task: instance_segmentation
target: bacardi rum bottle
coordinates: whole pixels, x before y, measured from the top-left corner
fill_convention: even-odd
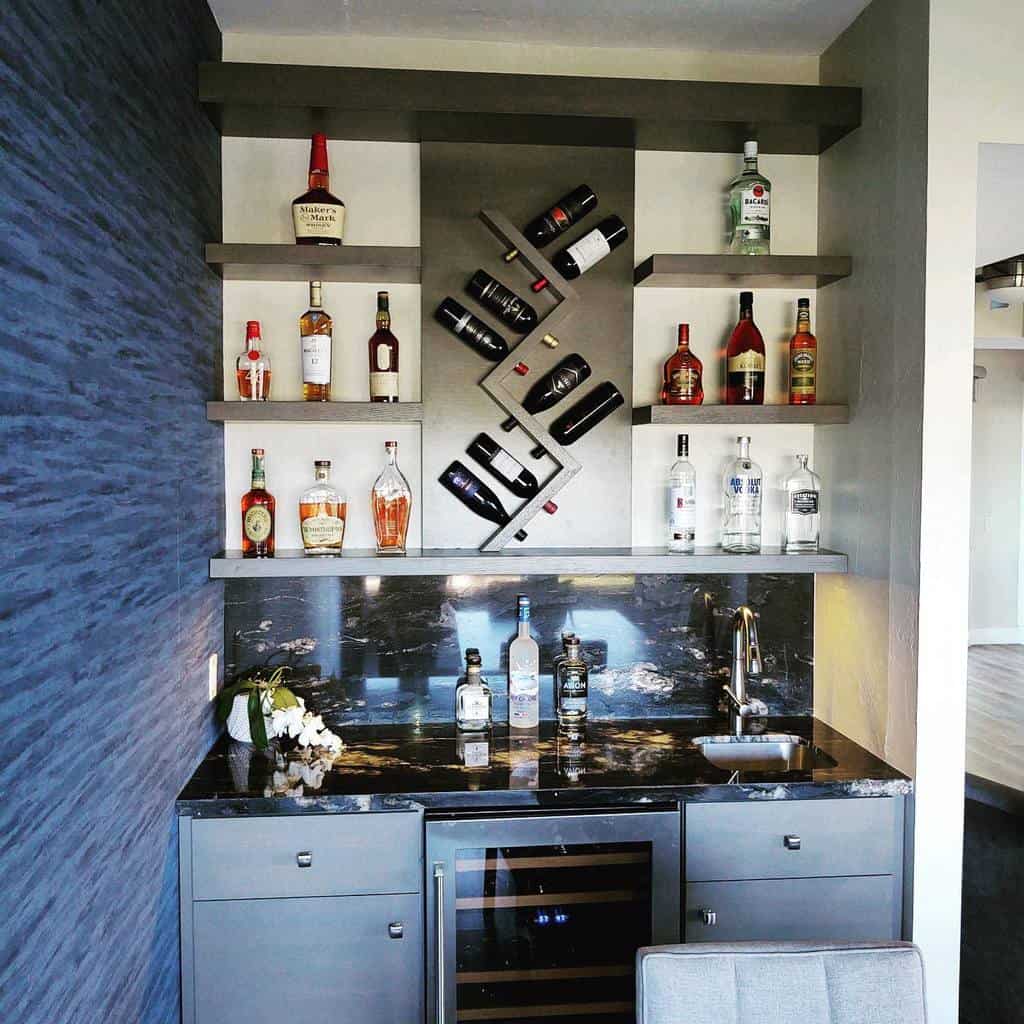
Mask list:
[[[810,328],[810,303],[808,298],[799,298],[798,306],[796,330],[790,341],[789,376],[789,403],[796,405],[810,405],[816,403],[817,349],[817,341]]]
[[[251,450],[252,460],[251,489],[241,498],[242,533],[242,551],[244,557],[268,557],[274,555],[275,507],[275,499],[266,489],[265,460],[265,451],[261,448],[255,448]]]
[[[770,255],[770,216],[771,182],[758,171],[758,149],[756,141],[746,141],[744,145],[744,168],[729,185],[729,203],[731,227],[731,252],[735,254],[752,255]]]
[[[380,291],[377,295],[376,329],[368,343],[369,367],[369,389],[371,402],[399,402],[398,382],[399,378],[399,341],[391,330],[391,318],[389,308],[389,295],[387,291]]]
[[[299,320],[303,383],[303,397],[305,401],[329,401],[331,385],[333,320],[322,308],[322,285],[318,280],[309,283],[310,307]]]
[[[762,488],[763,476],[760,466],[751,460],[749,452],[750,437],[740,435],[737,439],[738,456],[726,470],[723,481],[724,499],[724,510],[722,546],[725,551],[733,553],[759,553],[761,548]]]
[[[763,338],[753,319],[753,292],[745,291],[740,293],[740,309],[739,320],[729,339],[726,354],[726,405],[761,405],[764,401],[765,371],[765,346]]]
[[[509,681],[508,685],[509,705],[509,726],[514,729],[536,729],[539,723],[539,649],[537,643],[530,635],[530,598],[524,594],[517,597],[517,635],[509,645],[508,654]]]
[[[689,345],[689,324],[678,324],[678,335],[677,350],[664,364],[661,398],[663,404],[701,405],[704,397],[702,382],[702,364],[698,357],[691,352]]]
[[[321,245],[340,245],[343,237],[345,210],[344,203],[330,192],[328,162],[327,139],[323,133],[314,133],[312,137],[307,191],[293,201],[292,207],[295,238],[297,244]]]

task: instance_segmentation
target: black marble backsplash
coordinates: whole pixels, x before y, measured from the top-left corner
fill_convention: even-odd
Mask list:
[[[731,622],[734,609],[745,602],[758,612],[764,672],[750,687],[751,694],[766,701],[772,715],[809,715],[813,707],[813,578],[812,574],[691,576],[661,575],[571,577],[451,576],[228,580],[225,592],[225,647],[229,679],[260,666],[289,665],[291,685],[334,725],[452,721],[455,688],[467,646],[481,649],[485,678],[494,690],[496,719],[507,720],[507,646],[515,634],[516,594],[529,594],[532,605],[531,633],[541,646],[541,718],[552,718],[551,666],[564,629],[580,635],[590,668],[590,715],[596,719],[683,717],[712,715],[731,668]]]

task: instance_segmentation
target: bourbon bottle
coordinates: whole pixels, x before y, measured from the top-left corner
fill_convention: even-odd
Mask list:
[[[251,489],[241,498],[242,532],[242,551],[244,557],[268,557],[274,554],[275,499],[266,489],[265,466],[265,453],[263,448],[255,448],[251,450],[252,458]]]
[[[379,291],[377,297],[376,331],[368,341],[369,361],[369,386],[371,402],[399,402],[398,386],[399,364],[399,341],[391,331],[391,319],[389,309],[389,296],[387,291]]]
[[[799,298],[796,331],[790,340],[789,367],[789,404],[800,405],[814,405],[816,400],[817,341],[810,329],[809,298]]]
[[[299,319],[304,401],[330,401],[331,381],[333,320],[322,308],[322,285],[318,280],[309,283],[310,307]]]
[[[385,444],[387,464],[375,482],[371,492],[371,506],[377,543],[377,554],[405,554],[411,507],[412,491],[397,464],[397,442],[388,440]]]
[[[329,191],[329,180],[327,138],[323,133],[314,133],[312,137],[307,191],[292,202],[293,221],[296,243],[307,245],[338,245],[342,244],[345,214],[345,204]]]
[[[663,404],[699,405],[703,403],[702,363],[689,349],[689,324],[678,324],[678,349],[664,364],[661,398]]]
[[[761,405],[764,401],[765,367],[765,345],[762,335],[754,323],[752,311],[754,293],[745,291],[740,293],[740,312],[739,321],[732,333],[727,345],[726,404],[735,405]]]
[[[270,398],[271,372],[269,357],[262,349],[260,322],[253,320],[246,323],[246,350],[236,359],[236,377],[240,401],[254,400],[265,401]]]

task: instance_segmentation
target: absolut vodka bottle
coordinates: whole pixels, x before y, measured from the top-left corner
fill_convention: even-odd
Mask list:
[[[763,474],[760,466],[751,460],[749,452],[750,437],[741,435],[737,438],[738,456],[726,470],[723,481],[724,499],[724,512],[722,538],[722,549],[732,553],[759,553],[761,548]]]

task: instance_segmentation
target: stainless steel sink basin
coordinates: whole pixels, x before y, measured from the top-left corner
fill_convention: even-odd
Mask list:
[[[837,762],[806,739],[792,734],[763,734],[738,736],[727,735],[698,737],[693,742],[709,762],[719,768],[730,771],[777,772],[808,770],[814,768],[835,767]]]

